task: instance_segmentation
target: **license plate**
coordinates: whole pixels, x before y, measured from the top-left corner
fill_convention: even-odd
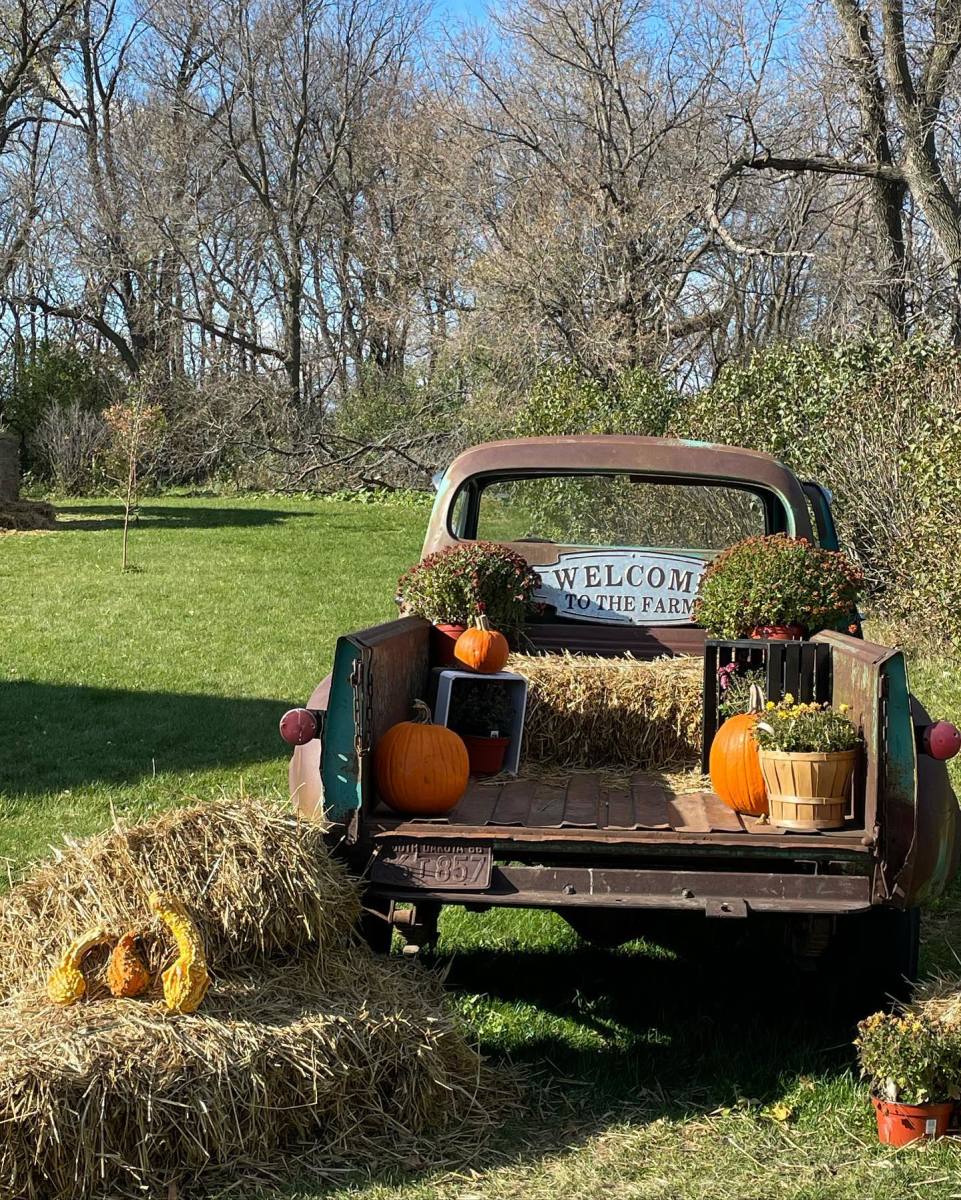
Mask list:
[[[371,865],[371,881],[407,888],[435,890],[484,890],[490,886],[492,866],[492,853],[489,847],[467,846],[452,847],[448,844],[424,843],[397,843],[385,847]]]

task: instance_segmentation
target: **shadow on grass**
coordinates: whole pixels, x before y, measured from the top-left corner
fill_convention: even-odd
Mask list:
[[[580,945],[458,949],[457,935],[447,939],[434,964],[447,968],[447,988],[491,1066],[519,1070],[525,1087],[522,1111],[510,1114],[479,1152],[466,1147],[463,1168],[478,1171],[535,1166],[542,1157],[579,1154],[589,1141],[618,1125],[643,1126],[662,1119],[696,1120],[719,1109],[743,1107],[758,1113],[810,1078],[820,1086],[845,1076],[853,1063],[851,1019],[824,1002],[815,979],[800,979],[772,950],[767,940],[705,920],[688,943],[690,953],[668,954],[641,942],[615,951]],[[375,1172],[373,1183],[428,1191],[433,1177],[429,1162],[424,1170]],[[297,1200],[338,1190],[300,1181],[269,1195]],[[521,929],[527,914],[516,914]]]
[[[0,759],[0,793],[10,797],[70,789],[95,784],[127,784],[155,773],[212,769],[283,756],[285,750],[277,732],[279,718],[290,704],[283,700],[230,698],[207,695],[133,691],[21,681],[0,683],[0,721],[4,751]]]
[[[280,524],[288,519],[312,516],[311,512],[237,507],[212,508],[205,505],[187,506],[153,505],[148,501],[139,505],[133,520],[134,527],[168,529],[248,527],[260,527]],[[58,528],[64,530],[85,530],[102,531],[122,528],[124,508],[118,504],[70,505],[57,504]]]
[[[640,1097],[658,1096],[658,1115],[690,1115],[749,1098],[765,1103],[780,1092],[785,1074],[819,1074],[851,1065],[854,1016],[850,1008],[829,1001],[823,979],[797,971],[786,962],[767,931],[755,930],[749,936],[714,927],[704,919],[702,928],[677,944],[690,948],[670,957],[640,943],[612,951],[585,946],[571,950],[470,951],[452,954],[447,982],[453,992],[484,999],[469,1001],[485,1052],[504,1053],[514,1062],[548,1066],[551,1077],[575,1081],[582,1100],[592,1106],[635,1102]],[[511,1028],[500,1023],[509,1006]],[[526,1030],[521,1012],[529,1013]]]

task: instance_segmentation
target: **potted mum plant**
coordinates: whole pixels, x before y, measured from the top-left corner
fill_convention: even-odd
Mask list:
[[[806,541],[779,534],[743,539],[718,555],[709,565],[701,578],[693,619],[715,637],[727,639],[753,638],[796,639],[826,628],[848,628],[855,614],[858,595],[864,583],[860,569],[844,554],[819,548]]]
[[[840,703],[836,708],[815,703],[798,704],[788,693],[778,704],[768,700],[763,716],[754,726],[754,737],[758,745],[760,767],[767,792],[771,822],[784,828],[810,831],[843,827],[861,738],[848,716],[849,706]]]
[[[879,1140],[885,1144],[900,1146],[922,1137],[940,1137],[946,1132],[956,1099],[961,1095],[961,1034],[926,1017],[912,1013],[896,1014],[877,1012],[860,1023],[856,1040],[862,1075],[870,1081],[872,1103],[875,1108]]]
[[[503,683],[496,680],[475,681],[469,680],[458,680],[452,693],[450,710],[447,721],[448,727],[459,734],[467,747],[471,774],[497,774],[503,767],[514,717],[514,706],[510,689]]]
[[[398,602],[405,613],[424,617],[434,625],[433,656],[436,664],[447,667],[456,665],[453,647],[472,619],[482,614],[493,628],[510,637],[520,629],[541,579],[524,558],[504,546],[488,542],[476,541],[462,543],[432,554],[408,570],[398,581]]]

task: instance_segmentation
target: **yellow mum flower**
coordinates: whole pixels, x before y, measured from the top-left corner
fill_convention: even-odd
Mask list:
[[[776,705],[774,701],[768,700],[766,704],[766,710],[771,711],[775,709]]]
[[[845,714],[850,711],[850,705],[844,703],[838,704],[838,710],[841,714]]]
[[[791,714],[787,712],[782,710],[777,713],[778,718],[782,720],[788,720]]]
[[[794,696],[790,693],[786,693],[783,698],[783,703],[788,706],[794,705],[795,701]]]

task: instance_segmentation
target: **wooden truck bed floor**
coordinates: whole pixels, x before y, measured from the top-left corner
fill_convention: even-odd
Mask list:
[[[368,816],[368,833],[374,837],[449,837],[499,841],[551,840],[651,844],[667,841],[800,848],[809,846],[823,851],[831,846],[866,853],[863,824],[851,820],[844,829],[825,832],[793,832],[733,812],[711,791],[681,791],[641,773],[621,786],[611,786],[602,775],[582,771],[545,780],[521,778],[500,783],[474,780],[455,809],[443,818],[403,817],[379,804]]]

